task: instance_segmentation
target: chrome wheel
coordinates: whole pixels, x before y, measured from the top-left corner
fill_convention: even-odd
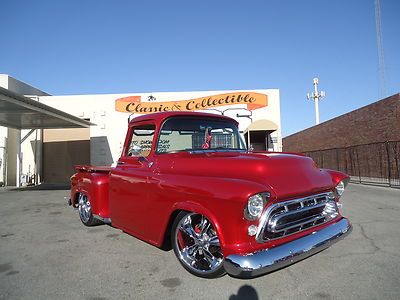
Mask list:
[[[92,215],[91,206],[90,202],[85,194],[81,193],[80,192],[78,199],[78,209],[80,217],[83,223],[88,223],[91,218]]]
[[[186,269],[199,276],[212,277],[207,275],[219,274],[215,276],[223,274],[223,255],[221,251],[220,242],[214,227],[206,217],[200,214],[190,213],[186,213],[175,226],[174,239],[173,238],[175,252],[179,259]]]

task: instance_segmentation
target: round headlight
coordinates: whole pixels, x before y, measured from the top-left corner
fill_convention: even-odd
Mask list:
[[[335,188],[338,195],[338,196],[342,196],[342,193],[343,195],[345,189],[345,185],[343,181],[340,181]]]
[[[254,218],[258,218],[261,214],[264,206],[264,202],[262,196],[258,194],[257,194],[250,197],[249,198],[247,206],[249,215]]]

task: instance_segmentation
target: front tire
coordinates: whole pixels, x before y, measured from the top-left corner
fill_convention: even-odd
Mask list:
[[[224,257],[221,250],[220,243],[217,233],[213,225],[204,215],[188,212],[180,212],[176,218],[172,227],[171,237],[171,241],[174,252],[182,266],[191,273],[197,276],[205,278],[216,278],[226,274],[223,264]]]
[[[101,221],[95,218],[94,217],[92,213],[91,204],[86,194],[82,193],[79,193],[78,198],[78,210],[80,219],[82,223],[86,226],[96,226],[104,223],[101,222]]]

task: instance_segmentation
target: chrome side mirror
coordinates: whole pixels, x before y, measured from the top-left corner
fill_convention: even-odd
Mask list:
[[[142,152],[142,151],[141,147],[135,144],[132,144],[129,149],[128,152],[128,156],[140,156]]]

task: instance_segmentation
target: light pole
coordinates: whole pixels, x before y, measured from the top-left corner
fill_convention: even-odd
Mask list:
[[[324,91],[318,91],[318,85],[319,81],[318,78],[314,78],[313,81],[314,88],[314,92],[310,93],[307,93],[307,99],[310,100],[314,100],[315,102],[315,107],[316,121],[316,125],[318,125],[320,123],[319,118],[319,106],[318,101],[323,99],[322,98],[326,95]]]

